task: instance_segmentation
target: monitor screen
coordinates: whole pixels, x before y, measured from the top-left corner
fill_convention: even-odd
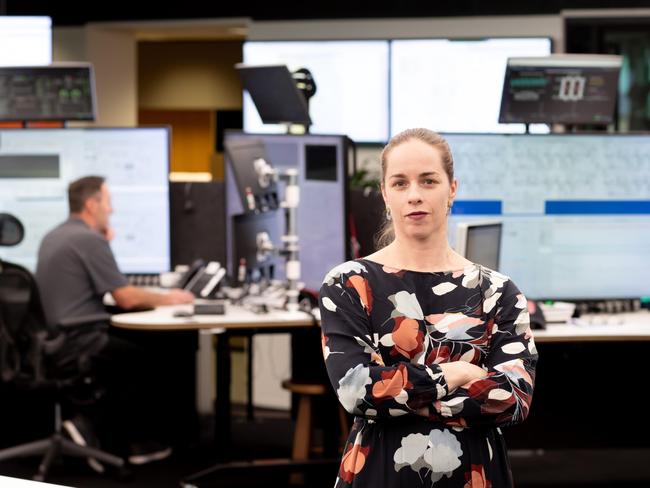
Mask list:
[[[309,102],[309,111],[312,121],[310,134],[343,134],[358,142],[385,142],[388,138],[388,40],[374,40],[370,41],[248,41],[243,44],[243,63],[249,65],[285,64],[291,72],[304,67],[311,72],[316,84],[316,92]],[[244,117],[244,130],[249,133],[286,133],[284,126],[263,124],[257,111],[248,94],[244,93],[243,109]]]
[[[477,222],[469,223],[459,222],[456,227],[457,231],[456,248],[458,252],[472,262],[485,266],[495,271],[499,271],[499,261],[501,244],[502,226],[501,222]]]
[[[558,55],[545,58],[510,58],[508,62],[504,80],[499,121],[503,123],[551,123],[607,125],[613,122],[618,90],[619,75],[622,62],[621,56],[597,55]]]
[[[264,124],[276,124],[278,123],[311,125],[311,120],[309,116],[307,103],[305,97],[298,89],[291,73],[285,65],[255,66],[249,66],[237,63],[236,67],[242,80],[242,85],[255,104],[256,109]]]
[[[512,277],[524,294],[532,298],[582,299],[632,298],[650,295],[650,256],[648,245],[650,238],[650,135],[581,134],[544,135],[446,134],[451,148],[459,185],[450,220],[450,230],[457,223],[496,219],[504,223],[499,270]]]
[[[28,66],[47,65],[52,62],[52,35],[51,18],[46,16],[14,16],[0,15],[0,66]]]
[[[547,38],[493,38],[470,40],[431,39],[415,40],[396,40],[391,43],[391,136],[410,127],[426,127],[439,132],[523,133],[525,129],[524,124],[501,124],[498,119],[505,69],[508,58],[514,56],[545,56],[551,53],[551,40]],[[530,133],[550,132],[546,125],[530,127]]]
[[[111,217],[111,225],[116,233],[111,245],[121,271],[125,273],[156,273],[170,271],[168,172],[169,160],[169,133],[167,128],[113,128],[108,129],[0,129],[0,212],[12,213],[22,221],[26,232],[24,241],[14,248],[0,248],[0,257],[35,270],[38,248],[44,234],[68,217],[67,185],[72,181],[86,175],[105,176],[111,193],[114,212]]]
[[[0,120],[8,121],[25,120],[95,120],[94,100],[94,78],[91,64],[80,64],[82,65],[0,67]]]

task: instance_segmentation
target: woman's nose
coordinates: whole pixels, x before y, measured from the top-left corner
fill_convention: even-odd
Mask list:
[[[422,202],[422,199],[418,185],[410,185],[408,191],[407,198],[408,196],[408,201],[410,204]]]

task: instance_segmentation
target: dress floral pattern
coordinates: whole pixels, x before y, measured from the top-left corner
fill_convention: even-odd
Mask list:
[[[320,293],[323,354],[330,379],[341,403],[356,418],[343,454],[335,488],[360,487],[510,487],[512,480],[507,453],[500,427],[522,422],[527,416],[532,399],[537,352],[530,328],[526,299],[507,276],[476,264],[457,271],[428,273],[390,268],[366,259],[359,259],[338,265],[326,275]],[[453,390],[449,390],[439,364],[452,361],[467,361],[484,368],[485,376]]]

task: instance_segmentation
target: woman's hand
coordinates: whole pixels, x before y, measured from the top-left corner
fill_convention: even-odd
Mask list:
[[[486,376],[487,374],[485,370],[474,364],[463,361],[455,361],[453,362],[439,364],[444,375],[449,389],[450,391],[469,382]]]

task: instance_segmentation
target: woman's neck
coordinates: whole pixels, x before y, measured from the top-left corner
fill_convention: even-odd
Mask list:
[[[446,238],[442,239],[422,241],[407,240],[396,237],[394,241],[384,248],[369,256],[368,259],[392,267],[400,269],[409,269],[415,271],[449,271],[463,268],[472,263],[451,249]]]

